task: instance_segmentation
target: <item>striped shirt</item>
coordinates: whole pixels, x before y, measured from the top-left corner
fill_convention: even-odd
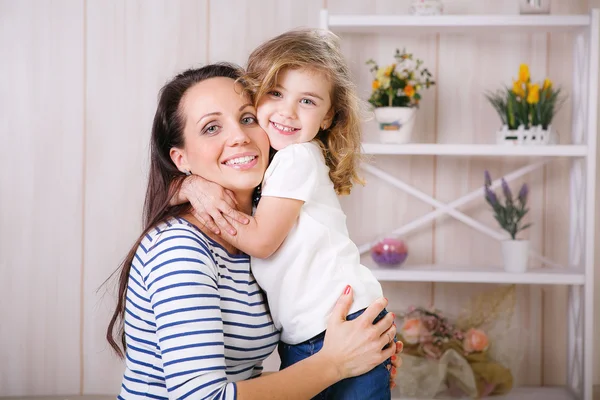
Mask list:
[[[257,377],[262,372],[262,362],[276,347],[279,337],[267,308],[265,297],[250,271],[250,258],[246,255],[232,255],[184,219],[174,218],[158,226],[146,235],[138,248],[130,271],[125,312],[126,365],[119,399],[138,399],[142,398],[163,399],[236,399],[236,381]]]

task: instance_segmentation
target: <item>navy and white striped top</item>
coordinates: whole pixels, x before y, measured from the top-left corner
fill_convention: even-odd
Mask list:
[[[246,255],[231,255],[221,246],[183,219],[175,218],[157,227],[147,234],[138,248],[130,272],[127,294],[125,323],[126,345],[126,366],[119,399],[151,398],[156,399],[237,399],[235,382],[258,376],[262,370],[262,362],[276,348],[280,333],[274,327],[263,293],[250,272],[250,258]]]

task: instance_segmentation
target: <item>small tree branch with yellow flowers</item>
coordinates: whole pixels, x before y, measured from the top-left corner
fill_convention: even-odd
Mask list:
[[[426,68],[422,68],[423,61],[419,59],[414,60],[412,54],[396,49],[394,56],[396,63],[383,67],[379,67],[375,61],[371,59],[365,63],[371,66],[370,71],[374,74],[374,79],[372,83],[372,93],[368,101],[375,107],[418,107],[421,96],[419,92],[424,88],[428,88],[436,83],[431,79],[432,75]]]
[[[542,84],[531,82],[528,64],[521,64],[519,70],[519,76],[517,80],[514,80],[511,88],[507,87],[496,92],[490,92],[486,93],[486,97],[490,102],[497,112],[501,119],[503,124],[507,126],[509,130],[515,130],[522,126],[526,129],[536,126],[541,126],[545,131],[550,126],[554,116],[564,102],[564,98],[561,94],[561,88],[554,88],[552,82],[547,77]]]

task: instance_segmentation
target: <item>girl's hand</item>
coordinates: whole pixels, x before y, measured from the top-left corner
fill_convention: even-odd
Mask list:
[[[242,224],[249,224],[249,219],[245,214],[237,210],[237,201],[234,194],[229,190],[225,189],[219,185],[195,175],[189,175],[183,182],[180,192],[175,196],[173,201],[179,204],[189,201],[193,208],[193,214],[200,223],[219,236],[220,232],[220,228],[235,236],[237,232],[234,228],[223,216],[227,216],[237,221]]]
[[[396,344],[396,354],[391,357],[391,365],[388,366],[388,370],[390,371],[390,390],[396,387],[395,379],[397,375],[397,370],[402,364],[402,359],[398,354],[402,352],[403,348],[403,343],[399,340]]]
[[[389,313],[374,325],[373,322],[376,318],[387,305],[387,299],[382,298],[377,300],[366,309],[361,316],[352,321],[344,320],[349,311],[353,298],[351,286],[347,286],[345,291],[338,301],[332,312],[328,322],[327,329],[322,350],[318,353],[327,358],[337,369],[340,379],[357,376],[369,371],[396,353],[396,346],[385,346],[392,342],[396,334],[396,330],[393,313]]]

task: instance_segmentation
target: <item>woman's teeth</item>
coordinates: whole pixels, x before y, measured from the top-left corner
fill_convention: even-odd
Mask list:
[[[252,161],[257,157],[255,156],[246,156],[242,157],[231,159],[225,162],[226,165],[235,165],[246,164]]]
[[[292,132],[298,130],[298,129],[290,127],[285,126],[274,122],[272,122],[273,126],[278,129],[282,131],[288,132]]]

